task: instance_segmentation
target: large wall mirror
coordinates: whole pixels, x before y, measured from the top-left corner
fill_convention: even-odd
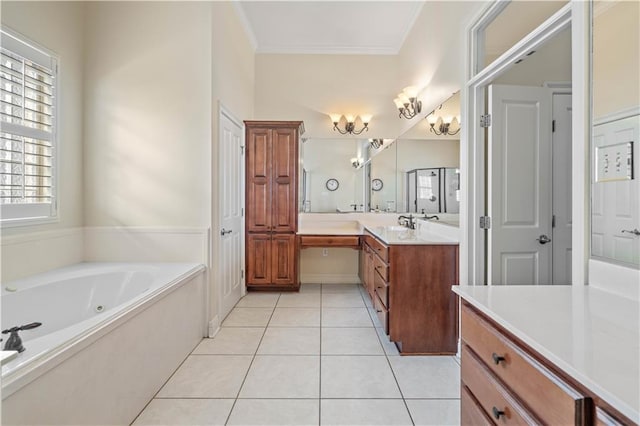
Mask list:
[[[459,138],[459,92],[435,109],[428,118],[414,119],[416,123],[411,129],[397,139],[330,139],[310,138],[303,143],[301,153],[302,170],[300,186],[301,211],[318,213],[379,212],[429,214],[446,213],[457,214],[459,210],[459,161],[460,157]],[[447,130],[450,134],[437,134],[446,129],[443,123],[450,123]]]
[[[592,143],[590,152],[591,160],[591,256],[640,269],[640,137],[640,27],[637,20],[640,15],[640,3],[635,1],[595,1],[593,5],[592,111],[593,115]]]

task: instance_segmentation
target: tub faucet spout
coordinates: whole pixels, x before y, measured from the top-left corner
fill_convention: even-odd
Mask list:
[[[38,327],[43,324],[39,322],[34,322],[32,323],[20,326],[16,326],[2,331],[2,334],[6,334],[10,333],[10,336],[5,344],[3,350],[12,351],[23,352],[25,349],[22,343],[22,340],[18,334],[19,331],[33,329]]]

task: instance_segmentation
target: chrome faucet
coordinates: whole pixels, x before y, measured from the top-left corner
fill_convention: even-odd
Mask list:
[[[404,226],[405,226],[411,229],[415,229],[415,219],[414,217],[411,213],[409,216],[401,215],[398,218],[398,224]]]

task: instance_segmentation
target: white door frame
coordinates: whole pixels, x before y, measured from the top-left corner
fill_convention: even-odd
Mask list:
[[[461,150],[461,219],[460,283],[471,285],[483,285],[485,274],[485,244],[484,231],[479,228],[479,217],[485,215],[485,163],[484,130],[480,125],[480,115],[484,113],[485,96],[484,87],[532,50],[544,44],[571,25],[572,37],[572,81],[573,91],[572,169],[575,178],[572,182],[572,205],[574,229],[572,240],[572,268],[573,284],[586,284],[586,268],[588,256],[588,220],[585,216],[588,211],[588,156],[589,132],[588,128],[590,108],[588,98],[589,70],[588,39],[588,3],[574,0],[548,19],[541,25],[513,46],[492,63],[473,76],[473,70],[477,61],[477,30],[495,17],[491,7],[480,14],[478,19],[468,30],[468,81],[463,89],[462,122],[475,124],[463,127]]]
[[[245,127],[243,121],[238,119],[223,103],[219,101],[218,128],[217,158],[219,163],[221,157],[220,132],[220,124],[222,116],[227,118],[241,129],[242,139],[242,146],[246,147],[245,138]],[[219,232],[221,228],[220,205],[219,199],[216,208],[216,218],[217,216],[216,226],[212,232],[214,241],[217,248],[214,263],[217,267],[216,276],[218,284],[222,283],[221,276],[222,268],[219,267],[219,255],[222,245],[222,239]],[[245,223],[243,214],[243,218],[241,225],[240,235],[242,236],[241,243],[241,263],[244,267],[246,260],[246,251],[244,235],[245,235]],[[245,162],[242,160],[240,173],[241,175],[241,203],[244,213],[245,205]],[[223,285],[218,285],[217,304],[217,311],[219,315],[222,311]],[[241,290],[241,297],[246,294],[246,274],[242,277]],[[224,318],[219,318],[220,323]],[[213,176],[215,177],[217,182],[217,176]]]

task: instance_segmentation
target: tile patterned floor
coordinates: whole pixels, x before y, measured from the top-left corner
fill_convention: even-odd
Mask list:
[[[355,285],[325,284],[304,284],[299,293],[250,293],[241,300],[225,320],[215,338],[202,341],[136,419],[133,425],[455,425],[459,424],[459,391],[460,369],[457,358],[449,356],[427,356],[401,357],[382,329],[362,287]]]

